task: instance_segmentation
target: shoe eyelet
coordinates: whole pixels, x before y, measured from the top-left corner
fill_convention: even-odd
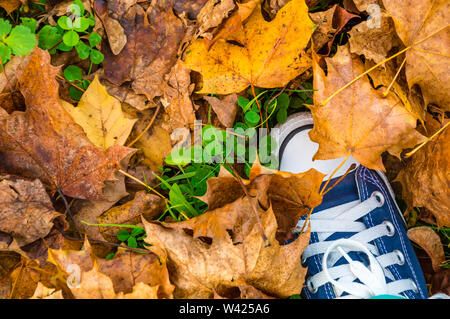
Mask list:
[[[375,197],[375,198],[377,202],[377,207],[381,207],[383,206],[385,202],[385,198],[383,194],[379,191],[374,191],[371,195],[371,197]]]
[[[419,290],[414,280],[410,278],[411,283],[412,281],[413,287],[412,291],[415,293],[419,293]]]
[[[387,236],[391,237],[394,236],[395,232],[395,228],[391,222],[387,220],[386,220],[381,224],[384,224],[386,227],[387,232]]]
[[[304,257],[303,253],[301,256],[301,262],[303,266],[306,262],[308,260],[306,259],[308,258]]]
[[[393,252],[395,253],[398,259],[397,265],[400,265],[401,266],[405,264],[405,258],[402,252],[398,250],[394,250]]]
[[[312,282],[312,278],[311,276],[306,280],[306,284],[309,291],[313,294],[317,293],[318,289],[318,287],[315,287]]]

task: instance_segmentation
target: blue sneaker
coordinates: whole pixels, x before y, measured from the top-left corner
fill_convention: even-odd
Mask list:
[[[412,299],[429,298],[423,274],[412,246],[406,234],[406,223],[395,201],[395,197],[387,179],[382,172],[368,169],[350,157],[342,167],[334,175],[327,188],[331,186],[350,169],[352,169],[340,182],[324,195],[322,204],[314,209],[310,217],[311,233],[310,245],[306,248],[302,256],[302,262],[308,269],[302,294],[307,299],[368,298],[383,295],[389,295]],[[287,121],[272,133],[279,147],[276,152],[279,156],[280,170],[298,173],[314,168],[327,175],[324,182],[345,158],[322,161],[311,161],[319,146],[309,139],[308,132],[312,129],[313,121],[310,113],[300,113],[289,117]],[[299,230],[304,226],[306,215],[298,223]]]

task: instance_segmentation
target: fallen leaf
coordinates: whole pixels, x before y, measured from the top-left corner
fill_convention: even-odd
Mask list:
[[[172,144],[169,131],[163,127],[167,127],[162,120],[157,118],[151,127],[133,146],[141,150],[144,155],[144,159],[142,163],[150,168],[154,171],[157,171],[159,166],[162,166],[165,158],[169,155],[172,149]],[[134,132],[131,137],[133,139],[144,130],[148,123],[141,121],[137,121]]]
[[[409,87],[411,88],[415,85],[419,85],[426,105],[433,103],[448,111],[450,108],[450,83],[448,76],[450,49],[450,31],[447,18],[450,12],[450,3],[446,0],[382,0],[388,14],[393,18],[398,36],[407,47],[412,46],[406,53],[406,75]]]
[[[36,49],[31,56],[29,64],[19,77],[20,90],[25,99],[27,108],[25,112],[16,111],[10,115],[0,107],[0,156],[4,169],[13,174],[18,172],[25,177],[39,178],[51,192],[55,192],[59,189],[68,196],[86,199],[102,199],[102,190],[105,180],[114,180],[114,171],[121,168],[120,161],[130,155],[135,150],[121,146],[113,146],[105,151],[91,144],[80,126],[74,122],[68,113],[64,110],[58,95],[58,85],[55,79],[58,69],[50,65],[50,57],[48,52]]]
[[[409,229],[407,233],[409,239],[417,244],[426,251],[428,255],[431,259],[434,271],[436,272],[440,270],[440,264],[445,263],[445,256],[443,247],[440,239],[438,234],[431,228],[426,226],[420,226]]]
[[[181,63],[177,62],[172,69],[167,78],[168,78],[167,84],[164,85],[164,97],[161,101],[165,108],[167,119],[163,122],[167,123],[167,127],[170,132],[177,128],[188,127],[194,123],[195,119],[194,107],[190,97],[193,89],[191,85],[190,70]]]
[[[195,40],[186,51],[185,65],[202,74],[203,80],[203,87],[196,93],[215,94],[227,94],[240,92],[250,85],[259,87],[270,88],[283,86],[310,67],[310,60],[303,50],[306,46],[313,31],[313,24],[308,17],[306,4],[301,0],[293,0],[280,10],[274,20],[267,22],[262,15],[260,5],[256,8],[244,24],[243,33],[239,38],[246,38],[246,43],[230,43],[220,38],[209,50],[202,39]]]
[[[164,200],[157,196],[152,194],[149,194],[145,191],[140,191],[136,193],[135,198],[131,201],[129,201],[122,205],[113,207],[97,218],[97,223],[102,224],[112,224],[135,225],[141,222],[141,215],[146,219],[151,220],[159,216],[164,211],[165,205]],[[113,242],[117,242],[117,235],[118,231],[126,228],[112,227],[106,227],[100,226],[99,229],[103,236],[108,241]]]
[[[447,128],[435,138],[430,141],[421,149],[416,152],[411,158],[404,169],[398,175],[397,180],[401,182],[402,186],[402,196],[408,204],[408,208],[417,207],[425,207],[433,213],[439,226],[450,227],[450,195],[449,191],[450,185],[450,149],[448,144],[450,139],[450,130]],[[440,123],[429,117],[426,121],[428,133],[434,133],[441,127]]]
[[[314,105],[310,107],[314,120],[314,127],[309,133],[311,140],[319,144],[319,149],[312,159],[321,160],[343,157],[351,154],[361,164],[371,169],[385,170],[381,159],[381,154],[386,151],[398,157],[403,149],[412,147],[426,139],[415,130],[416,120],[403,106],[400,100],[394,95],[390,94],[385,99],[379,91],[373,89],[367,77],[363,77],[339,93],[327,103],[323,105],[327,98],[359,75],[364,72],[364,66],[357,56],[352,56],[347,45],[338,47],[338,53],[332,58],[325,58],[328,70],[327,76],[314,59],[313,65],[314,77]]]
[[[81,297],[92,293],[92,298],[114,298],[114,294],[127,293],[131,293],[137,282],[156,287],[158,298],[171,298],[174,287],[170,282],[168,272],[166,266],[166,256],[162,255],[158,256],[153,253],[143,254],[138,254],[129,251],[119,250],[113,259],[109,260],[96,257],[88,241],[86,240],[82,250],[78,251],[61,249],[57,250],[49,249],[49,261],[55,265],[61,270],[66,273],[70,273],[75,264],[79,268],[81,277],[79,279],[80,288],[75,288],[69,287],[76,298],[85,298]]]
[[[241,213],[225,218],[229,220],[228,225],[223,225],[220,233],[225,234],[227,226],[234,223],[231,234],[215,240],[210,244],[191,235],[176,224],[151,222],[143,221],[147,235],[146,242],[167,249],[170,277],[176,288],[174,292],[174,298],[212,298],[215,292],[222,296],[226,296],[226,291],[231,288],[246,285],[252,286],[268,294],[279,297],[286,297],[300,292],[306,269],[301,266],[300,255],[309,243],[309,232],[302,235],[288,245],[280,246],[275,237],[277,226],[276,220],[271,207],[266,211],[258,207],[257,215],[249,209],[253,205],[258,205],[256,199],[245,198],[236,200],[235,206],[241,205],[242,209]],[[271,244],[267,246],[261,232],[261,226]],[[226,210],[220,208],[209,213],[227,214]]]
[[[374,25],[375,21],[364,21],[352,28],[349,32],[350,37],[349,40],[351,52],[359,55],[363,55],[368,59],[373,60],[376,64],[381,62],[387,58],[393,47],[400,47],[400,42],[396,34],[393,21],[386,13],[381,12],[378,18],[379,20],[380,26]]]
[[[56,289],[50,288],[45,287],[41,282],[39,282],[33,295],[30,299],[64,299],[61,290],[56,291]]]
[[[42,184],[39,180],[29,181],[0,175],[0,231],[7,233],[13,237],[19,246],[24,246],[40,238],[45,237],[53,226],[53,220],[62,215],[54,210],[51,201]]]
[[[109,14],[114,14],[124,30],[127,39],[127,43],[118,55],[114,55],[108,46],[101,47],[105,57],[103,64],[105,79],[116,85],[121,85],[125,82],[130,82],[131,86],[136,93],[146,95],[148,99],[163,95],[163,85],[165,81],[165,75],[169,73],[177,58],[178,47],[184,35],[185,29],[180,19],[176,17],[167,2],[165,6],[153,5],[146,11],[135,1],[124,2],[117,0],[107,2]]]
[[[100,84],[97,75],[84,93],[76,108],[68,103],[62,103],[65,109],[71,115],[75,122],[81,126],[89,139],[94,145],[105,150],[114,145],[124,145],[131,131],[136,120],[127,118],[122,111],[120,101],[108,94],[104,86]]]
[[[214,36],[212,40],[210,40],[206,36],[204,40],[208,49],[216,42],[220,39],[241,41],[241,39],[234,37],[236,33],[242,35],[242,32],[239,33],[238,31],[242,31],[243,27],[243,23],[251,14],[255,9],[261,2],[261,0],[246,0],[241,3],[237,3],[238,9],[231,13],[230,18],[227,18],[219,30]]]
[[[220,25],[225,18],[229,16],[230,12],[235,8],[235,4],[233,0],[209,0],[203,7],[200,11],[197,17],[198,31],[198,35],[204,37],[212,37],[212,35],[205,32]]]
[[[17,9],[22,3],[20,0],[0,0],[0,8],[1,6],[5,10],[8,15],[13,11]]]
[[[123,28],[119,22],[115,19],[109,17],[107,10],[107,1],[94,1],[94,5],[95,11],[97,15],[102,23],[108,38],[109,47],[114,55],[118,55],[123,49],[127,42],[127,37]]]
[[[327,10],[310,14],[311,20],[317,25],[312,37],[315,49],[317,53],[324,56],[329,56],[330,50],[337,35],[341,33],[347,25],[352,21],[359,21],[360,17],[349,12],[337,4]]]
[[[237,102],[237,98],[238,98],[236,94],[230,94],[220,99],[215,97],[205,96],[204,98],[211,106],[213,110],[224,127],[229,128],[233,127],[238,109]]]

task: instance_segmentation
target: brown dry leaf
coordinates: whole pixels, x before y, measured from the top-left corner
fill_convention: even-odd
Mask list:
[[[336,4],[328,10],[310,14],[311,20],[317,25],[312,37],[315,50],[321,55],[328,56],[332,45],[337,35],[342,32],[345,26],[351,21],[355,21],[360,20],[360,17],[349,12],[343,8]]]
[[[324,175],[313,169],[306,172],[297,174],[267,169],[257,161],[253,165],[250,172],[250,180],[242,180],[251,196],[256,196],[259,204],[265,209],[272,207],[278,224],[277,235],[278,242],[284,242],[291,233],[301,216],[306,214],[314,207],[320,204],[322,198],[319,194],[319,189],[323,179]],[[228,203],[232,205],[245,194],[238,181],[222,166],[218,176],[208,179],[206,195],[198,198],[208,204],[209,210],[224,208]],[[206,213],[196,219],[179,223],[180,227],[193,224],[194,233],[203,233],[199,236],[211,237],[215,232],[213,228],[218,229],[217,224],[229,224],[229,222],[222,220],[215,221],[216,215]],[[238,211],[240,207],[228,206],[228,210],[233,211],[234,208]],[[227,219],[235,217],[225,215]],[[218,235],[223,237],[223,233]]]
[[[438,293],[441,292],[450,295],[450,269],[442,269],[442,270],[432,275],[431,280],[431,290],[432,294]]]
[[[64,299],[61,290],[55,291],[57,289],[52,288],[48,288],[44,286],[41,282],[39,282],[33,295],[30,299]]]
[[[230,233],[226,236],[214,238],[211,244],[193,236],[176,223],[170,224],[144,221],[147,236],[146,241],[167,250],[171,281],[176,287],[174,294],[174,298],[212,298],[215,292],[222,296],[227,296],[226,291],[234,287],[249,285],[258,289],[267,294],[279,297],[286,297],[300,292],[306,271],[300,264],[300,255],[309,243],[309,232],[302,235],[294,241],[287,245],[281,246],[275,238],[277,227],[276,219],[271,208],[265,211],[258,206],[257,200],[245,197],[236,201],[232,206],[242,206],[241,210],[232,216],[216,217],[228,221],[227,225],[222,225],[223,229],[219,230],[220,224],[215,231],[223,234],[227,233],[226,228],[231,226]],[[227,210],[220,208],[205,214],[229,215]],[[262,229],[267,236],[268,246],[262,235]],[[253,205],[257,207],[257,213],[251,209]],[[202,217],[206,215],[202,215],[191,220]]]
[[[448,77],[449,73],[450,39],[450,30],[448,22],[448,17],[450,13],[450,2],[447,0],[383,0],[383,3],[389,15],[393,18],[397,33],[405,46],[413,46],[410,50],[406,51],[406,75],[409,87],[411,88],[415,85],[419,85],[426,104],[433,103],[448,111],[450,108],[450,82]]]
[[[144,94],[150,100],[157,96],[163,95],[163,85],[165,81],[165,75],[169,73],[176,61],[178,48],[184,35],[185,29],[180,19],[175,16],[171,7],[166,3],[150,6],[146,12],[136,1],[124,1],[114,0],[107,3],[108,14],[115,16],[124,30],[127,40],[126,44],[118,55],[114,55],[108,46],[101,46],[105,57],[103,64],[105,78],[117,86],[129,81],[134,91],[138,94]]]
[[[229,128],[233,126],[238,109],[237,101],[238,97],[237,94],[230,94],[220,99],[215,97],[205,96],[204,99],[210,103],[213,110],[224,127]]]
[[[235,4],[233,0],[209,0],[203,7],[200,11],[197,17],[198,31],[198,36],[200,36],[212,39],[212,34],[207,32],[207,31],[220,25],[225,18],[229,16],[230,12],[235,8]]]
[[[391,18],[386,13],[381,12],[379,17],[380,21],[380,26],[378,27],[373,25],[374,21],[364,21],[353,27],[349,34],[350,52],[360,55],[364,55],[368,59],[373,60],[376,64],[381,62],[387,58],[389,53],[393,47],[397,47],[400,46],[400,42],[395,32],[394,24]]]
[[[114,171],[121,168],[120,161],[130,155],[135,150],[121,146],[114,146],[105,151],[92,145],[86,136],[81,127],[76,124],[64,109],[58,95],[58,86],[55,77],[59,69],[51,66],[49,53],[39,49],[35,49],[31,56],[29,64],[19,77],[20,90],[25,99],[27,107],[25,112],[16,111],[10,115],[0,107],[0,155],[4,169],[11,173],[18,173],[22,176],[27,177],[38,178],[53,192],[59,189],[68,196],[86,199],[102,199],[102,190],[105,180],[115,180]]]
[[[177,62],[167,77],[167,83],[164,84],[164,96],[161,102],[165,108],[165,111],[167,115],[165,122],[169,131],[172,131],[177,128],[187,127],[191,124],[193,124],[196,118],[195,116],[194,107],[192,102],[190,96],[194,88],[191,84],[190,70],[181,63]]]
[[[96,240],[105,240],[97,227],[89,226],[81,222],[84,221],[90,223],[97,223],[97,217],[112,207],[117,202],[124,197],[128,195],[125,185],[125,179],[124,175],[120,174],[115,181],[105,183],[106,185],[103,189],[103,193],[104,200],[80,200],[72,205],[72,210],[74,214],[74,221],[76,224],[78,230],[85,234],[90,238]]]
[[[450,137],[450,130],[447,128],[414,154],[406,166],[399,174],[397,180],[401,182],[402,186],[402,196],[408,204],[408,208],[417,207],[425,207],[431,211],[435,217],[438,225],[449,227],[450,223],[450,149],[449,145]],[[431,134],[435,132],[440,128],[441,124],[432,118],[426,118],[427,131]]]
[[[40,266],[34,261],[31,261],[22,257],[22,261],[15,270],[11,273],[10,278],[12,285],[13,285],[10,292],[11,296],[11,299],[26,299],[32,297],[35,292],[39,282],[49,288],[62,289],[63,285],[58,274],[56,267],[50,263]]]
[[[54,225],[52,221],[56,218],[63,215],[54,210],[51,201],[42,184],[39,180],[29,181],[0,175],[0,231],[10,234],[15,240],[19,246],[24,246],[38,239],[46,236]]]
[[[73,271],[73,265],[78,265],[81,275],[80,282],[81,286],[80,289],[69,287],[76,298],[89,294],[89,290],[92,288],[96,298],[100,298],[101,287],[104,284],[108,293],[102,298],[114,298],[113,294],[127,293],[131,293],[135,285],[140,282],[157,289],[157,296],[160,298],[171,298],[174,287],[170,282],[168,272],[166,266],[166,257],[163,252],[158,257],[155,253],[139,254],[123,250],[119,250],[114,258],[110,260],[102,259],[95,256],[88,241],[86,240],[82,250],[78,251],[61,249],[57,250],[49,249],[49,261],[55,265],[62,271],[69,274]],[[91,287],[88,285],[95,285]]]
[[[223,23],[218,32],[214,36],[212,40],[209,40],[206,36],[204,39],[206,45],[208,49],[216,42],[220,39],[233,40],[244,43],[245,39],[241,39],[234,37],[237,35],[242,35],[242,32],[237,31],[242,31],[243,27],[243,23],[251,14],[254,10],[261,2],[261,0],[245,0],[241,3],[237,3],[238,9],[232,13],[228,19]]]
[[[414,146],[426,139],[415,130],[416,120],[403,106],[400,100],[395,95],[389,94],[385,99],[380,92],[373,89],[367,77],[363,77],[339,93],[326,104],[322,105],[330,96],[359,75],[364,72],[364,66],[357,56],[352,56],[347,45],[339,47],[336,55],[332,58],[326,58],[328,72],[327,76],[315,60],[313,64],[314,80],[314,105],[310,107],[315,124],[309,135],[312,141],[319,143],[319,148],[313,159],[322,160],[343,157],[351,154],[361,164],[371,169],[378,169],[385,170],[380,156],[385,150],[393,155],[399,156],[402,150]]]
[[[260,6],[257,7],[246,21],[236,38],[245,39],[243,43],[230,43],[220,38],[209,50],[202,39],[195,40],[189,47],[186,52],[185,64],[190,68],[201,73],[203,81],[202,86],[198,93],[230,94],[239,92],[251,85],[266,88],[270,88],[283,86],[310,67],[310,60],[304,51],[312,33],[314,24],[310,20],[308,16],[308,9],[303,0],[293,0],[280,10],[274,20],[267,22],[262,15]]]
[[[134,199],[122,205],[113,207],[97,218],[97,223],[102,224],[114,224],[135,225],[141,222],[141,215],[146,219],[151,220],[159,216],[164,211],[165,203],[163,199],[158,196],[151,194],[149,194],[145,191],[138,191],[136,194]],[[100,226],[99,229],[103,237],[108,241],[113,242],[117,242],[117,232],[122,229],[118,227],[104,227]]]
[[[440,266],[445,260],[445,256],[443,247],[440,239],[438,234],[431,228],[426,226],[422,226],[409,229],[407,233],[409,239],[417,244],[426,251],[428,255],[431,259],[434,271],[436,272],[440,270]]]
[[[22,3],[24,1],[16,0],[0,0],[0,8],[1,6],[5,10],[8,15],[13,11],[17,9]]]
[[[0,93],[10,92],[9,84],[15,89],[18,81],[17,77],[22,71],[24,66],[28,65],[30,59],[30,55],[21,56],[17,56],[13,55],[11,59],[5,66],[5,70],[0,73]],[[5,72],[7,77],[5,77]]]
[[[112,18],[108,16],[107,7],[107,1],[94,1],[94,5],[95,11],[103,26],[105,30],[108,40],[109,46],[111,51],[114,55],[118,55],[123,49],[127,42],[127,37],[123,28],[117,20]]]

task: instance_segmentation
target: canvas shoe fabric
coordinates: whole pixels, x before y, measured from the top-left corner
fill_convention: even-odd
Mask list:
[[[397,204],[391,187],[383,172],[366,168],[350,156],[329,182],[330,187],[355,164],[355,168],[350,171],[340,182],[324,195],[322,203],[314,209],[307,223],[311,226],[311,234],[310,243],[303,253],[302,262],[308,269],[302,294],[305,298],[318,299],[353,298],[370,298],[381,295],[392,295],[410,299],[429,298],[423,274],[412,246],[406,234],[406,223]],[[279,170],[299,173],[314,168],[327,175],[323,184],[344,159],[324,160],[311,161],[318,148],[318,144],[311,141],[308,135],[313,126],[313,120],[310,113],[299,113],[289,117],[285,123],[276,127],[272,134],[277,143],[276,153],[279,158]],[[306,216],[300,219],[297,226],[300,230],[304,225]]]

